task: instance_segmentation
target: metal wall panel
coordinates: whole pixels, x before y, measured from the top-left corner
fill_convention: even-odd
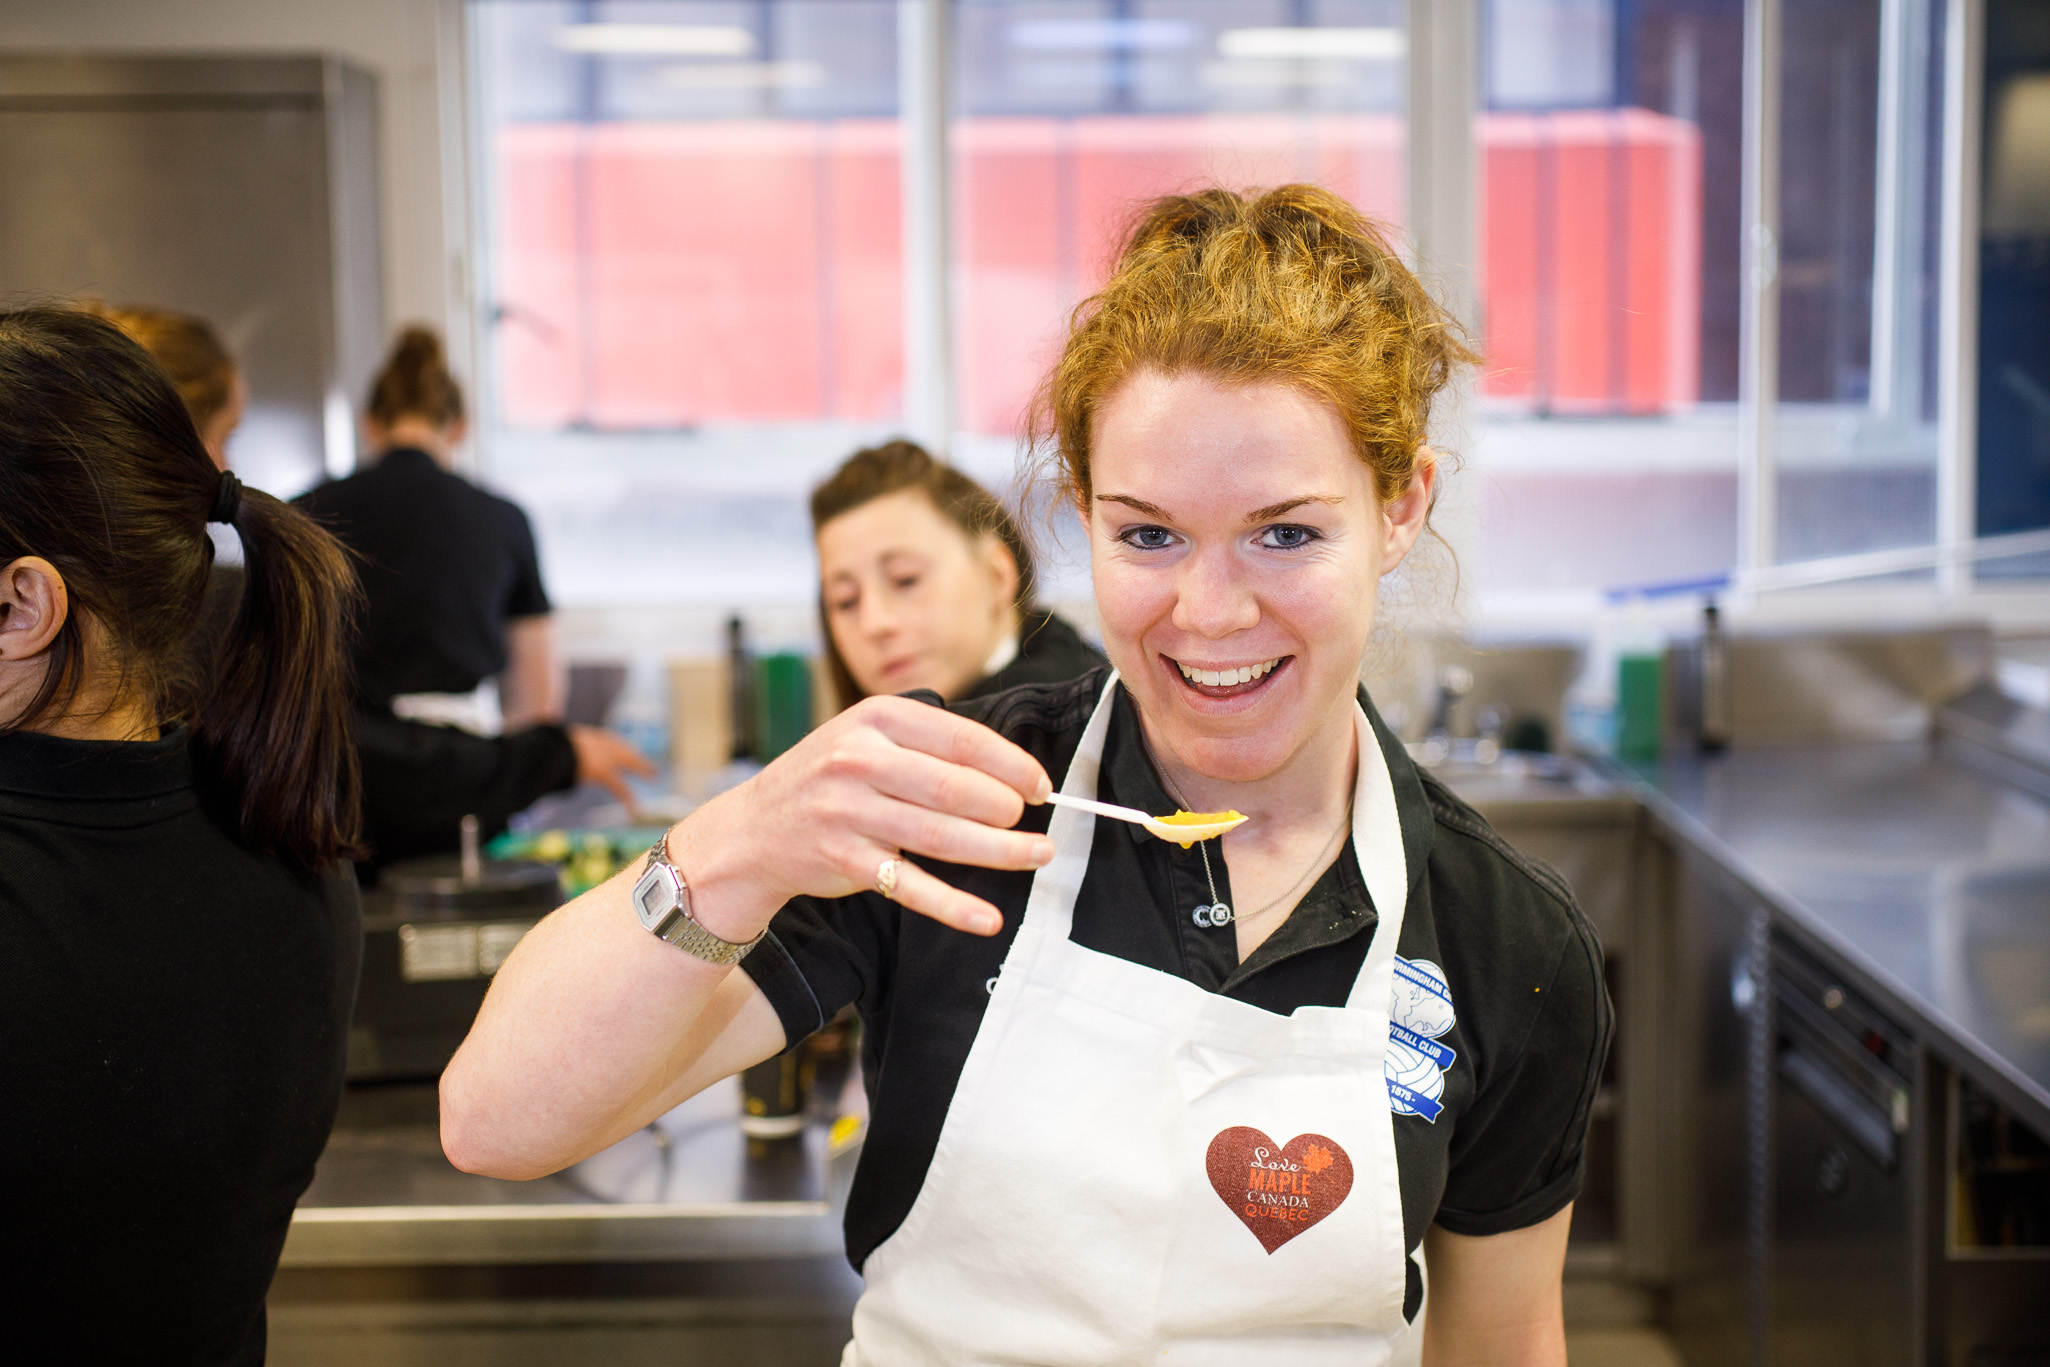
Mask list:
[[[351,408],[367,383],[383,333],[376,200],[374,78],[337,62],[315,58],[80,58],[16,56],[0,59],[0,298],[8,302],[93,296],[115,305],[148,304],[199,314],[215,324],[243,366],[252,397],[245,424],[230,445],[231,459],[245,481],[287,495],[353,463]]]

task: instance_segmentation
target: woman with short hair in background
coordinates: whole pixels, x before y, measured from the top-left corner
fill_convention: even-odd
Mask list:
[[[249,394],[241,370],[214,328],[206,320],[195,315],[149,306],[101,309],[102,314],[151,354],[169,377],[192,418],[204,447],[218,470],[228,470],[227,442],[244,418]]]
[[[630,801],[624,774],[652,774],[654,767],[623,738],[597,727],[560,725],[566,690],[531,526],[523,510],[453,472],[454,457],[468,431],[464,400],[435,332],[417,325],[403,329],[373,383],[364,428],[376,453],[366,468],[308,491],[296,501],[357,554],[367,602],[355,655],[356,731],[363,769],[365,836],[375,865],[406,856],[454,851],[464,815],[476,815],[486,838],[504,830],[510,817],[548,793],[595,780]],[[499,703],[488,702],[485,684],[499,681]]]
[[[827,661],[843,707],[869,696],[929,688],[950,702],[978,698],[1024,683],[1059,682],[1100,666],[1105,660],[1066,620],[1038,605],[1036,573],[1031,551],[1013,516],[979,483],[909,441],[897,440],[853,454],[812,496],[811,507],[820,566],[820,614]]]
[[[79,311],[39,308],[0,313],[0,1029],[0,1165],[10,1176],[0,1235],[0,1314],[16,1361],[259,1364],[265,1353],[264,1301],[298,1197],[310,1182],[338,1106],[361,941],[358,895],[343,863],[354,851],[356,783],[348,736],[344,641],[355,582],[343,549],[300,513],[216,468],[176,391],[148,355],[107,321]],[[246,593],[210,659],[196,662],[190,647],[214,555],[208,524],[233,525],[246,547]]]
[[[214,465],[223,472],[229,468],[226,443],[241,423],[247,404],[247,387],[236,363],[213,327],[205,320],[194,315],[148,306],[133,306],[116,309],[95,309],[150,353],[174,385]],[[239,603],[243,584],[241,544],[229,528],[210,527],[216,554],[193,647],[202,667],[227,631]]]

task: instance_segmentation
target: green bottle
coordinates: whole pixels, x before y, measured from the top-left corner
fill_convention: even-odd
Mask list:
[[[792,652],[779,652],[758,657],[756,673],[756,758],[765,764],[789,750],[811,730],[812,714],[810,661],[803,655]]]
[[[1662,748],[1665,712],[1665,652],[1661,649],[1639,649],[1622,652],[1618,657],[1616,750],[1619,757],[1630,759],[1658,758]]]

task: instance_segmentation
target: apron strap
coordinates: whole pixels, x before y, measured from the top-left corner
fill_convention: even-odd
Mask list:
[[[1056,846],[1056,858],[1034,874],[1022,925],[1040,927],[1049,935],[1065,941],[1071,934],[1073,912],[1092,852],[1095,815],[1075,808],[1054,807],[1047,833]],[[1060,789],[1065,795],[1096,799],[1100,765],[1120,675],[1113,669],[1081,737]]]
[[[1408,875],[1399,814],[1387,758],[1365,713],[1356,703],[1357,771],[1353,810],[1353,840],[1356,857],[1377,917],[1370,948],[1346,1005],[1355,1009],[1375,1007],[1386,1012],[1392,1000],[1393,970],[1407,900]]]

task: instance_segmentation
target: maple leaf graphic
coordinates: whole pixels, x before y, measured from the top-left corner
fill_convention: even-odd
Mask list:
[[[1332,1165],[1333,1159],[1329,1151],[1321,1146],[1313,1146],[1306,1151],[1303,1161],[1303,1165],[1306,1171],[1313,1175],[1321,1172]]]

